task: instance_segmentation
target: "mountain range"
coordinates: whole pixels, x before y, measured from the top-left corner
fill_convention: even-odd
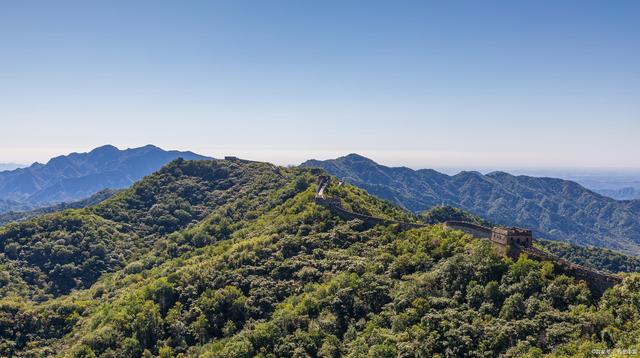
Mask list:
[[[640,276],[633,273],[622,274],[624,279],[601,296],[592,294],[587,284],[557,271],[551,262],[538,262],[522,256],[515,260],[507,259],[488,241],[437,225],[406,228],[396,222],[416,222],[417,216],[356,187],[331,179],[323,191],[342,206],[365,216],[390,219],[373,227],[358,219],[348,220],[318,202],[316,195],[320,181],[326,183],[326,172],[314,168],[284,167],[235,159],[194,161],[178,159],[96,205],[46,214],[0,227],[0,356],[15,357],[424,357],[552,357],[591,356],[594,349],[628,349],[640,334],[636,319],[640,316]],[[571,250],[572,257],[595,265],[607,260],[606,270],[637,270],[639,263],[601,250]],[[470,217],[457,209],[430,211],[424,218],[437,222],[451,216]],[[556,245],[553,250],[566,253],[566,247]]]
[[[444,204],[463,209],[494,223],[532,228],[539,237],[585,246],[590,245],[614,249],[636,255],[640,253],[640,200],[619,201],[593,192],[572,181],[558,179],[511,175],[504,172],[495,172],[484,175],[477,172],[462,172],[451,176],[430,169],[414,170],[404,167],[386,167],[357,154],[351,154],[344,157],[326,161],[310,160],[302,164],[303,167],[318,167],[383,199],[388,200],[416,213]]]
[[[114,189],[126,188],[143,177],[152,173],[171,161],[178,158],[190,160],[211,159],[191,152],[167,151],[151,145],[138,148],[122,150],[110,145],[106,145],[97,148],[87,153],[74,153],[53,158],[45,164],[36,163],[28,167],[7,171],[0,172],[0,213],[10,211],[21,211],[63,202],[69,202],[81,200],[107,188]]]
[[[300,166],[305,167],[318,167],[381,198],[392,202],[417,214],[443,204],[462,209],[496,224],[531,227],[539,237],[581,245],[609,248],[636,255],[640,253],[640,200],[615,200],[587,189],[569,180],[512,175],[502,172],[495,172],[484,175],[477,172],[461,172],[456,175],[447,175],[430,169],[414,170],[405,167],[393,168],[380,165],[369,159],[356,154],[325,161],[309,160]],[[98,202],[89,197],[105,189],[123,189],[175,159],[210,159],[191,152],[167,151],[151,145],[139,148],[121,150],[108,144],[86,153],[75,153],[54,158],[45,164],[36,163],[29,167],[0,173],[0,214],[5,213],[0,219],[4,223],[67,208],[81,207]]]

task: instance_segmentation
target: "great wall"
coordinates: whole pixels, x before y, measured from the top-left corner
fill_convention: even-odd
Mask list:
[[[345,220],[352,220],[357,219],[363,221],[364,224],[369,226],[382,225],[388,225],[397,224],[402,230],[417,228],[424,226],[416,223],[410,223],[380,218],[353,212],[343,208],[340,199],[332,198],[325,198],[324,191],[329,182],[329,179],[325,177],[321,177],[321,181],[315,199],[316,203],[328,208],[332,213]]]
[[[487,239],[503,254],[516,260],[523,253],[532,259],[539,261],[549,261],[553,263],[556,271],[585,281],[593,293],[599,296],[608,288],[621,282],[623,278],[619,276],[602,272],[576,264],[552,254],[533,247],[534,241],[531,230],[518,228],[486,227],[463,221],[448,221],[443,224],[445,229],[462,231],[475,237]],[[346,209],[342,205],[340,199],[327,197],[325,191],[331,181],[331,177],[321,176],[315,198],[316,203],[327,208],[335,215],[345,220],[352,220],[357,219],[362,221],[364,225],[370,226],[381,225],[396,225],[403,230],[425,227],[430,225],[404,222],[387,219],[356,213]]]

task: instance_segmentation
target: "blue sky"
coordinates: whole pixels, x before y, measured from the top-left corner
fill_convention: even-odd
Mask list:
[[[594,167],[640,168],[640,1],[262,1],[8,1],[0,3],[0,162],[29,162],[110,143],[123,148],[150,144],[173,149],[187,149],[214,156],[235,155],[285,164],[298,163],[310,157],[324,159],[358,151],[384,164],[439,168]]]

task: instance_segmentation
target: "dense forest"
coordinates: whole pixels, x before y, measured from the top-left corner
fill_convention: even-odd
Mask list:
[[[428,224],[436,224],[443,223],[447,221],[463,221],[490,228],[495,225],[482,218],[456,207],[440,205],[441,206],[436,206],[419,214],[419,218],[424,222]]]
[[[96,206],[50,214],[0,228],[0,356],[127,357],[433,357],[497,357],[588,356],[595,349],[640,349],[640,275],[624,273],[624,282],[596,298],[583,282],[556,273],[552,264],[533,261],[524,256],[514,261],[498,254],[488,242],[456,231],[446,231],[439,225],[403,231],[395,225],[368,227],[358,220],[343,221],[315,203],[314,196],[321,171],[316,169],[282,168],[263,163],[234,161],[176,161]],[[333,185],[327,190],[352,211],[404,221],[417,221],[417,217],[349,185]]]
[[[578,264],[608,272],[614,273],[621,272],[640,272],[640,259],[636,256],[630,256],[622,254],[612,250],[593,247],[585,247],[570,245],[565,243],[546,240],[538,240],[537,242],[541,248],[556,255]]]
[[[0,214],[0,226],[2,226],[12,222],[21,221],[40,216],[45,214],[58,212],[71,209],[79,209],[98,204],[116,194],[120,190],[112,189],[104,189],[95,194],[94,194],[87,198],[77,201],[60,203],[54,205],[36,209],[23,211],[12,211]]]

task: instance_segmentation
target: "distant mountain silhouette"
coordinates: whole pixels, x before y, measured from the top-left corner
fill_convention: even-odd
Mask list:
[[[451,176],[430,169],[414,170],[405,167],[393,168],[380,165],[369,159],[356,154],[326,161],[310,160],[301,165],[305,167],[318,167],[381,198],[391,201],[417,213],[439,205],[447,205],[461,208],[497,224],[517,225],[534,229],[537,235],[545,238],[582,245],[592,245],[620,250],[640,255],[640,200],[618,201],[593,192],[572,181],[558,179],[511,175],[503,172],[496,172],[485,175],[475,172],[464,172]]]
[[[2,213],[12,211],[27,211],[33,209],[33,206],[26,204],[13,201],[0,199],[0,213]]]
[[[602,195],[610,197],[619,200],[629,200],[640,199],[640,190],[633,187],[626,187],[618,189],[599,189],[595,191]]]
[[[23,167],[23,165],[12,163],[0,163],[0,172],[2,171],[13,170],[18,168]]]
[[[105,189],[87,198],[78,201],[61,203],[32,210],[28,210],[25,208],[0,214],[0,226],[2,226],[12,222],[22,221],[43,215],[51,213],[63,211],[69,209],[78,209],[83,208],[97,204],[111,197],[122,190],[110,189]]]
[[[11,210],[27,210],[31,208],[46,206],[51,204],[76,201],[90,196],[106,188],[117,189],[125,188],[173,160],[179,158],[190,160],[212,159],[191,152],[167,151],[151,145],[138,148],[122,150],[110,145],[106,145],[85,153],[74,153],[64,156],[55,157],[45,164],[36,163],[28,167],[9,171],[0,172],[0,212],[5,212]]]

